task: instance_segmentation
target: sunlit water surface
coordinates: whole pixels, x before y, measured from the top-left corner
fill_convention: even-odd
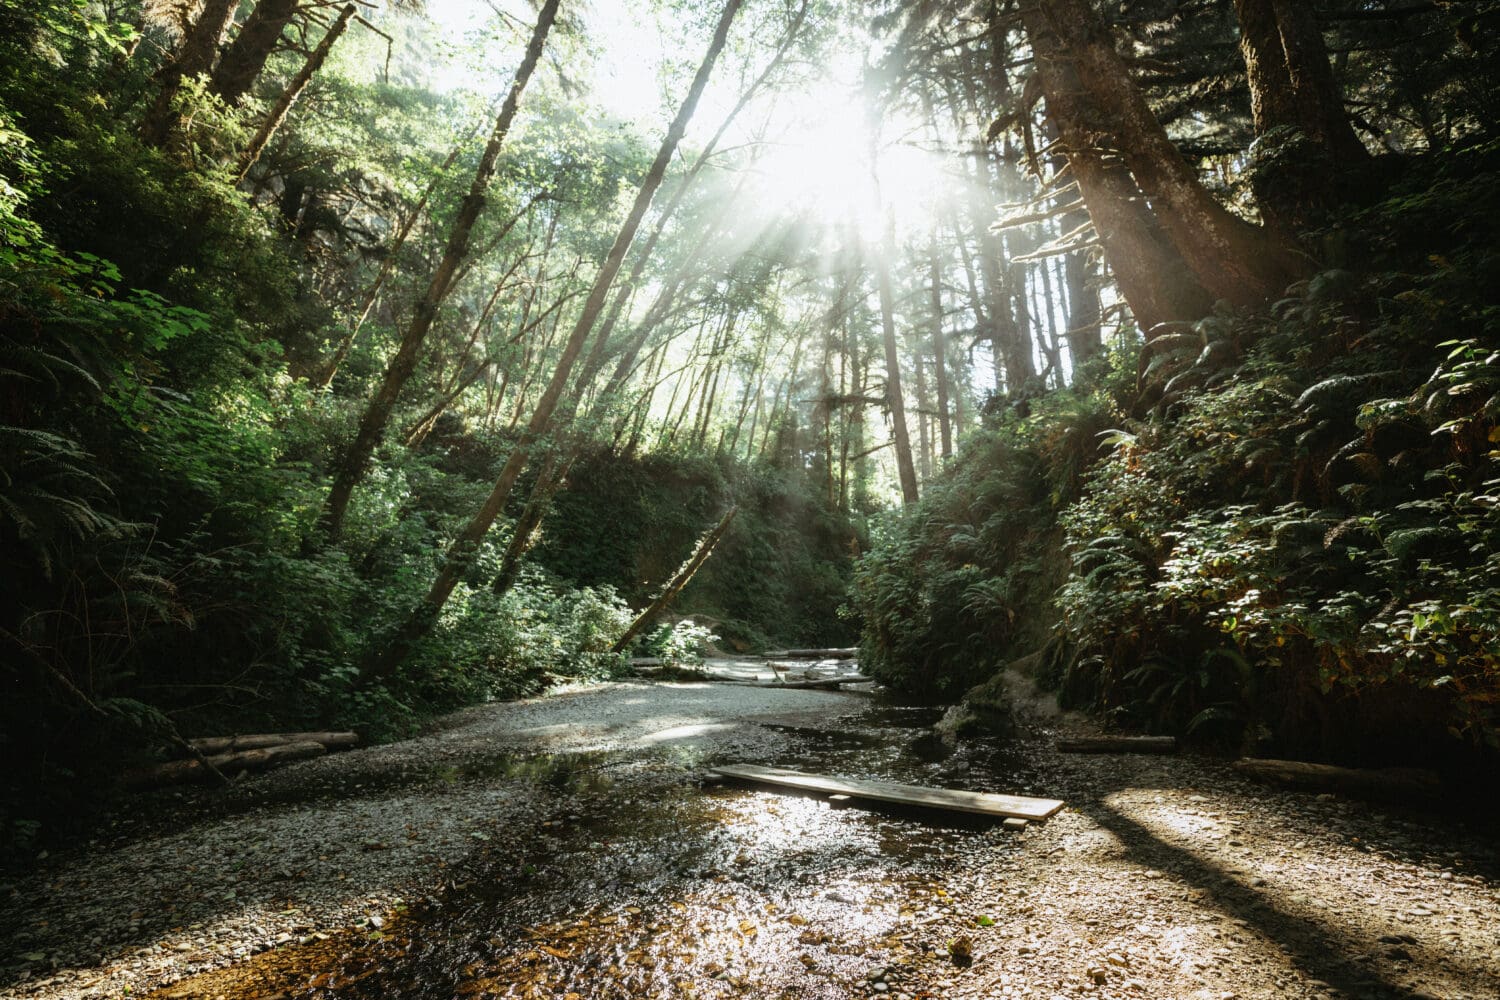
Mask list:
[[[848,996],[851,985],[887,968],[898,983],[902,966],[946,946],[922,930],[951,913],[947,885],[957,856],[1009,850],[1013,842],[988,819],[833,807],[820,798],[734,785],[700,787],[691,776],[727,760],[691,748],[665,747],[659,750],[496,758],[437,769],[426,779],[462,782],[530,781],[548,790],[551,810],[526,828],[499,834],[433,898],[383,925],[260,956],[248,966],[170,991],[171,995],[446,998],[451,997]],[[958,752],[931,733],[939,710],[871,702],[869,709],[827,731],[777,725],[783,751],[754,762],[854,777],[1018,793],[1033,790],[1018,757],[1004,744],[973,743]]]

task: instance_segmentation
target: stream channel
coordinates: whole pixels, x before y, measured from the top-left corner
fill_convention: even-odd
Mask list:
[[[483,841],[424,898],[357,927],[262,953],[229,969],[210,972],[159,991],[159,997],[569,997],[728,996],[841,997],[868,991],[902,997],[902,966],[946,952],[950,943],[923,928],[955,917],[947,885],[960,857],[1016,850],[1021,840],[992,819],[886,809],[834,808],[820,797],[703,780],[713,765],[742,762],[931,786],[1039,795],[1016,748],[999,741],[967,741],[957,750],[932,733],[942,710],[848,694],[827,697],[828,712],[794,716],[796,725],[754,716],[735,719],[739,738],[667,739],[615,749],[544,753],[510,750],[403,774],[405,780],[486,789],[501,783],[526,783],[535,792],[533,808]]]

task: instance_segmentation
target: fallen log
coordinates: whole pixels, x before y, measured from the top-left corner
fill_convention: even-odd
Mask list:
[[[1177,750],[1177,740],[1173,737],[1096,737],[1059,739],[1055,745],[1059,752],[1087,754],[1091,753],[1114,754],[1120,753],[1169,754]]]
[[[873,682],[873,678],[862,675],[846,675],[837,677],[823,678],[816,678],[770,682],[758,682],[758,686],[768,688],[809,689],[822,690],[834,690],[844,684]]]
[[[222,773],[230,775],[242,772],[265,770],[282,764],[324,755],[328,750],[321,742],[303,741],[256,749],[220,754],[205,758],[208,764]],[[126,787],[143,788],[192,782],[212,776],[212,771],[199,760],[179,760],[129,772],[121,780]]]
[[[232,736],[198,738],[187,741],[190,747],[202,754],[218,754],[269,748],[291,743],[310,742],[319,743],[330,751],[355,747],[361,740],[356,732],[346,731],[342,732],[302,732],[255,734]]]
[[[796,659],[853,659],[857,657],[859,651],[855,646],[846,648],[800,649],[791,649],[777,653],[777,658]]]
[[[1246,758],[1234,762],[1234,769],[1247,776],[1304,790],[1341,792],[1358,797],[1373,797],[1385,799],[1430,799],[1442,794],[1442,781],[1435,772],[1411,768],[1356,769],[1298,761]]]

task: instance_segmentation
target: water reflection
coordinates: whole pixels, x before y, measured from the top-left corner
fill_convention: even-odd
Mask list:
[[[526,828],[496,838],[434,900],[374,931],[349,932],[312,947],[269,953],[244,966],[168,992],[172,996],[291,996],[357,998],[730,996],[843,997],[875,967],[897,982],[902,968],[944,947],[923,928],[949,912],[943,881],[957,851],[1010,849],[1010,842],[981,817],[937,823],[916,814],[831,809],[822,799],[741,787],[697,788],[690,769],[724,761],[704,760],[692,748],[665,744],[649,750],[536,756],[507,755],[432,769],[428,781],[532,782],[549,790],[550,810]],[[930,734],[937,709],[878,704],[832,731],[778,725],[786,749],[761,763],[867,778],[1017,791],[1024,782],[1013,754],[1004,745],[952,747]]]

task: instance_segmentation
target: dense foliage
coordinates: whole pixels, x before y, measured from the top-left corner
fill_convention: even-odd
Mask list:
[[[1485,293],[1500,278],[1486,220],[1495,218],[1496,147],[1479,145],[1413,164],[1384,199],[1340,225],[1344,261],[1292,289],[1266,313],[1222,312],[1153,339],[1139,368],[1143,394],[1136,395],[1134,373],[1100,377],[1089,395],[1054,396],[1026,416],[997,412],[983,447],[975,440],[952,472],[860,567],[858,580],[872,665],[894,683],[953,690],[977,681],[1006,661],[1049,647],[1037,670],[1072,704],[1105,710],[1122,725],[1356,760],[1441,760],[1463,744],[1496,746],[1500,733],[1500,608],[1495,584],[1500,563],[1500,394],[1500,319]],[[1050,559],[1058,530],[1071,563],[1060,588]],[[1050,643],[1034,626],[1055,627]]]
[[[164,146],[144,140],[138,117],[155,91],[149,52],[170,52],[177,29],[76,3],[7,6],[0,22],[0,580],[0,742],[9,765],[0,780],[1,844],[26,844],[46,826],[84,814],[123,767],[148,762],[183,735],[341,726],[378,739],[405,733],[433,713],[475,701],[529,694],[566,679],[607,677],[623,664],[610,647],[728,505],[741,506],[737,527],[670,615],[699,614],[702,625],[665,623],[638,642],[639,651],[690,660],[716,635],[739,646],[849,639],[838,617],[858,520],[831,507],[770,431],[787,413],[755,414],[765,431],[739,454],[687,441],[660,455],[591,444],[541,527],[542,547],[503,594],[491,585],[525,496],[512,499],[440,618],[395,675],[376,685],[361,680],[358,663],[421,597],[452,536],[482,499],[517,439],[516,425],[557,347],[554,333],[608,243],[621,197],[644,169],[639,131],[546,88],[501,165],[457,302],[440,316],[440,339],[416,372],[421,387],[396,414],[405,429],[366,474],[338,544],[319,544],[315,528],[330,476],[403,326],[479,152],[473,134],[455,139],[453,121],[484,109],[479,97],[390,81],[368,39],[349,45],[297,106],[303,113],[243,185],[233,156],[301,52],[275,52],[259,98],[228,107],[190,80],[176,104],[188,131]],[[396,21],[414,36],[397,69],[410,71],[430,41],[419,22]],[[404,218],[416,217],[413,240],[393,239]],[[336,372],[326,362],[341,340],[350,346]]]
[[[680,662],[715,640],[735,649],[861,642],[869,669],[893,685],[951,698],[1022,656],[1064,696],[1131,725],[1337,756],[1450,734],[1443,747],[1494,745],[1497,705],[1495,252],[1496,4],[947,2],[857,4],[818,0],[624,4],[321,5],[20,0],[0,5],[0,727],[2,840],[23,844],[133,766],[182,749],[182,736],[336,725],[391,738],[452,707],[617,671],[625,644]],[[636,632],[634,622],[708,539],[718,544],[673,607]],[[611,36],[655,19],[666,41],[655,55]]]

